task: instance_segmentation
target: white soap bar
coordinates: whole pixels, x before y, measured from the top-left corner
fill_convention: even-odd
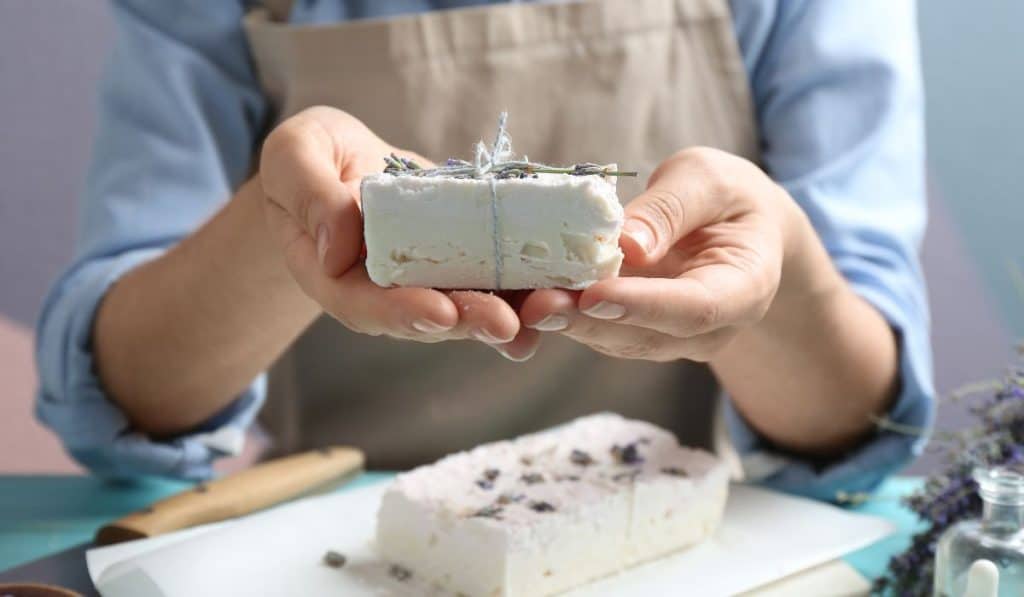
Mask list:
[[[367,255],[366,265],[370,278],[379,286],[408,286],[475,289],[518,289],[554,287],[582,289],[601,279],[617,275],[623,256],[618,244],[624,213],[616,195],[614,179],[595,175],[540,174],[536,177],[504,179],[402,176],[379,174],[363,178],[361,194]]]
[[[680,447],[672,434],[650,424],[606,413],[582,418],[564,426],[513,440],[483,445],[398,476],[383,497],[377,520],[377,545],[383,557],[444,590],[469,596],[516,597],[554,594],[700,542],[712,534],[720,520],[728,493],[728,469],[708,452]]]

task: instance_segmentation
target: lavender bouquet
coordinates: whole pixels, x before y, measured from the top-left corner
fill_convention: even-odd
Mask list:
[[[1024,359],[1020,359],[1001,380],[973,385],[954,394],[951,400],[969,400],[971,414],[977,421],[976,425],[954,432],[935,432],[930,443],[944,453],[946,465],[943,470],[929,477],[922,488],[904,499],[903,503],[923,520],[927,527],[913,537],[908,549],[890,560],[887,573],[874,584],[873,593],[877,595],[922,596],[931,595],[934,570],[935,547],[938,539],[949,526],[963,519],[980,517],[982,506],[971,471],[978,466],[1002,466],[1024,469]],[[879,426],[890,431],[919,434],[920,430],[881,420]],[[1024,356],[1024,345],[1017,350]]]

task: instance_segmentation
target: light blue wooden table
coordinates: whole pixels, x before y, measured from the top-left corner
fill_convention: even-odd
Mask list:
[[[156,479],[127,483],[109,483],[91,477],[73,476],[0,476],[0,572],[24,563],[90,540],[99,526],[160,499],[188,488],[191,484]],[[906,547],[910,536],[920,525],[914,515],[899,505],[899,498],[919,486],[919,479],[894,478],[882,486],[873,500],[858,506],[854,510],[882,516],[897,524],[898,530],[896,534],[872,546],[849,555],[845,560],[867,578],[875,578],[881,574],[889,557]],[[391,474],[370,472],[342,487],[341,491],[385,480]]]

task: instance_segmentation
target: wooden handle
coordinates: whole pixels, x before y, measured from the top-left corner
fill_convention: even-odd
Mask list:
[[[336,483],[361,471],[364,463],[364,456],[359,450],[347,447],[331,447],[270,461],[221,479],[198,485],[194,488],[157,502],[148,508],[128,515],[101,528],[96,534],[96,542],[102,545],[153,536],[198,525],[224,520],[253,512]]]

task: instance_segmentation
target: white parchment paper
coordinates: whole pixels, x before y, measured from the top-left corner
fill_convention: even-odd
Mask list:
[[[89,551],[86,557],[91,578],[104,597],[166,597],[240,594],[403,597],[414,595],[441,595],[413,579],[402,583],[388,577],[386,564],[378,559],[372,546],[377,507],[386,482],[372,486],[298,501],[237,520]],[[877,517],[853,513],[828,505],[745,485],[733,485],[719,532],[708,542],[570,592],[571,597],[674,595],[679,594],[714,596],[741,593],[826,562],[867,545],[893,532],[892,523]],[[349,562],[339,570],[322,564],[323,554],[330,549],[344,554]]]

